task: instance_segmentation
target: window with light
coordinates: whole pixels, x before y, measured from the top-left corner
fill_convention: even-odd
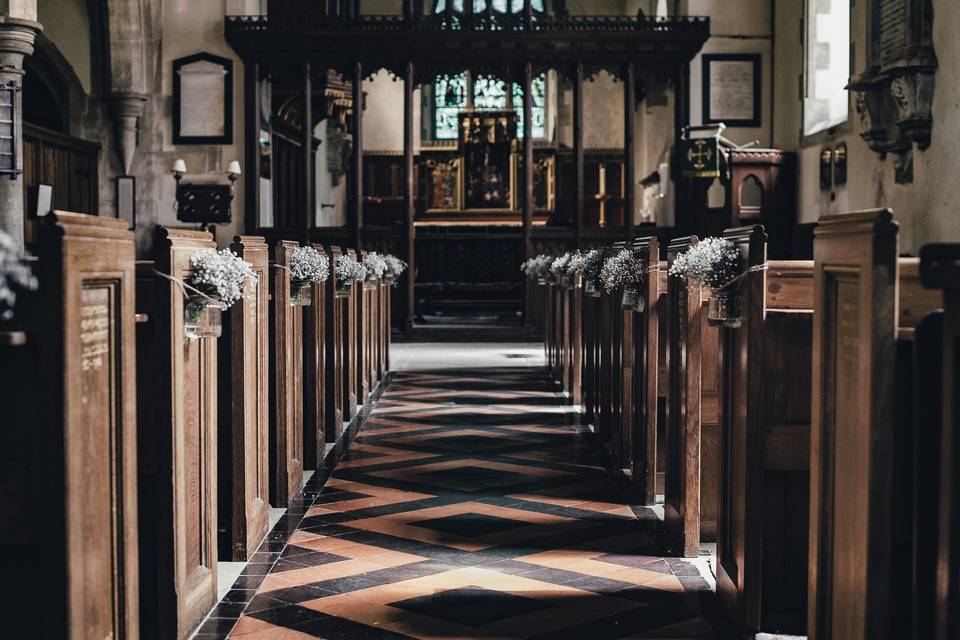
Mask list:
[[[847,87],[850,73],[850,0],[807,0],[806,27],[806,56],[804,108],[804,134],[809,136],[842,124],[849,119],[849,101]]]

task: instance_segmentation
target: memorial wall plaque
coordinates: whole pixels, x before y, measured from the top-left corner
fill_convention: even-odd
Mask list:
[[[233,61],[204,52],[173,61],[174,96],[173,113],[174,127],[173,144],[232,144],[232,93]]]
[[[703,56],[703,123],[717,123],[722,122],[731,127],[761,127],[760,101],[761,85],[760,54],[711,54]]]

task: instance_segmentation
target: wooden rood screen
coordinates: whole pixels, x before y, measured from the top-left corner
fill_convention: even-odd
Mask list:
[[[907,637],[912,587],[910,509],[916,506],[911,500],[912,464],[925,465],[925,460],[910,461],[914,429],[930,428],[912,421],[914,327],[927,312],[942,305],[940,293],[922,290],[919,284],[917,259],[897,259],[897,228],[888,209],[822,217],[815,236],[816,265],[811,449],[809,634],[810,639],[891,640]]]
[[[190,258],[197,249],[216,248],[210,233],[159,227],[155,241],[156,261],[137,264],[137,311],[147,317],[137,330],[137,420],[139,480],[140,484],[141,592],[145,635],[166,638],[186,638],[216,602],[217,527],[216,518],[217,343],[216,339],[186,340],[184,331],[183,312],[184,297],[180,287],[158,273],[184,280],[190,276]]]

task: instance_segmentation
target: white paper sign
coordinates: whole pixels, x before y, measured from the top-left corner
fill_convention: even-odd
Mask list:
[[[713,121],[749,121],[757,118],[754,112],[755,100],[754,91],[755,87],[754,62],[749,60],[714,60],[709,62],[709,119]]]
[[[226,134],[225,111],[226,98],[224,77],[226,70],[220,65],[214,62],[201,60],[184,65],[179,69],[180,77],[180,135],[186,137],[205,137],[222,136]]]

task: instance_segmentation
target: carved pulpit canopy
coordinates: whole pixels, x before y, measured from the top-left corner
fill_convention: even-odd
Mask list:
[[[856,94],[856,106],[861,126],[861,136],[873,150],[882,155],[890,152],[895,154],[898,182],[912,182],[912,154],[914,143],[922,151],[930,145],[933,120],[931,111],[934,87],[934,74],[938,65],[932,42],[932,0],[869,0],[870,21],[869,25],[868,68],[849,86]]]

